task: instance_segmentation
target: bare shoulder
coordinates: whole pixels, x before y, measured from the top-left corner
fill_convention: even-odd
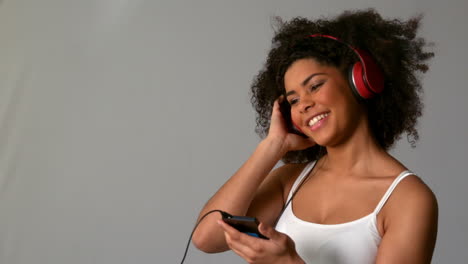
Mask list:
[[[309,163],[289,163],[279,167],[272,172],[278,179],[281,182],[283,186],[287,186],[289,184],[293,185],[292,184],[295,180],[308,164]]]
[[[382,211],[383,215],[384,234],[380,245],[376,263],[430,263],[436,242],[438,221],[438,206],[436,197],[432,190],[418,176],[412,175],[403,179],[397,186],[388,200]]]
[[[272,171],[271,176],[275,178],[281,186],[281,187],[283,191],[283,199],[286,199],[292,186],[297,178],[304,169],[308,164],[309,163],[290,163],[279,167]]]
[[[415,210],[437,210],[438,206],[436,197],[432,190],[429,188],[419,176],[414,175],[410,175],[402,180],[395,189],[393,193],[388,202],[387,208],[391,212],[400,212],[400,213],[404,210],[409,212]]]
[[[384,218],[384,225],[385,235],[393,236],[400,232],[401,237],[411,234],[415,237],[423,238],[427,241],[432,241],[435,243],[438,221],[438,205],[436,196],[430,188],[424,182],[419,176],[411,175],[402,180],[397,186],[388,201],[385,207]]]

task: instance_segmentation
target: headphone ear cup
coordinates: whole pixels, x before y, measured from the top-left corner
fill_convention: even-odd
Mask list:
[[[358,61],[350,68],[349,73],[349,80],[350,86],[354,94],[360,99],[368,99],[374,96],[374,94],[368,87],[365,80],[365,74],[364,72],[362,62]]]
[[[353,69],[354,64],[353,66],[349,67],[348,72],[348,80],[349,86],[353,94],[358,100],[359,101],[363,101],[363,99],[359,93],[354,82]]]

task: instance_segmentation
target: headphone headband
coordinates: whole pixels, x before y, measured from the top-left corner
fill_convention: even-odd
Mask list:
[[[378,94],[382,92],[384,88],[384,76],[380,68],[369,53],[361,49],[354,47],[338,38],[330,35],[320,34],[313,34],[308,36],[314,38],[318,37],[327,38],[334,40],[343,44],[349,47],[359,58],[359,62],[354,64],[352,68],[352,82],[356,89],[358,94],[365,99],[370,98],[375,94]]]

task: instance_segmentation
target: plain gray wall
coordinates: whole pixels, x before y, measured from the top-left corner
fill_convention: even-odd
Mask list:
[[[12,264],[145,263],[179,263],[197,214],[205,202],[249,156],[259,140],[254,131],[254,113],[249,102],[249,87],[253,77],[263,65],[273,33],[270,25],[271,17],[277,15],[287,19],[297,16],[316,17],[337,14],[346,9],[374,7],[385,17],[408,18],[421,12],[425,13],[421,35],[434,42],[436,55],[424,80],[424,115],[420,122],[420,141],[415,149],[410,148],[404,137],[392,153],[423,178],[438,196],[440,210],[439,234],[433,263],[463,263],[468,259],[467,196],[468,179],[465,172],[468,144],[466,139],[468,106],[465,101],[468,97],[466,64],[468,56],[464,49],[468,44],[467,1],[404,0],[234,1],[54,0],[3,0],[0,6],[0,263]],[[201,253],[191,246],[186,263],[242,263],[241,259],[231,253],[212,255]]]

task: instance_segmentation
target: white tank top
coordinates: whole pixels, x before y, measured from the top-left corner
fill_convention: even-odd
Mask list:
[[[292,210],[292,203],[288,204],[276,225],[276,230],[286,234],[295,242],[296,249],[300,257],[308,264],[343,264],[347,263],[352,264],[366,264],[375,263],[376,253],[381,240],[377,227],[376,221],[377,215],[399,182],[408,175],[414,174],[409,171],[404,171],[393,182],[373,212],[368,215],[354,221],[338,224],[318,224],[301,220],[295,216]],[[296,180],[288,196],[288,201],[301,182],[310,172],[313,167],[315,162],[310,162]]]

